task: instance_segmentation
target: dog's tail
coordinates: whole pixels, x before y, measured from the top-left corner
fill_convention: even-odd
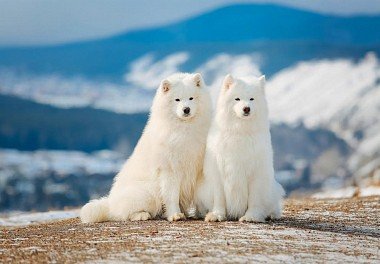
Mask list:
[[[109,212],[108,197],[106,197],[99,199],[90,201],[90,202],[83,206],[80,212],[80,218],[83,223],[88,223],[103,222],[109,220]]]

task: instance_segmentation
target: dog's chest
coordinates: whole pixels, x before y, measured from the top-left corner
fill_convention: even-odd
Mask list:
[[[171,131],[167,138],[167,143],[173,148],[180,148],[183,150],[189,149],[191,147],[197,148],[198,147],[205,144],[206,139],[207,135],[206,136],[206,131],[202,128],[197,129],[189,127],[182,127],[175,130]]]
[[[241,175],[239,175],[243,177],[239,177],[237,174],[233,175],[226,175],[223,183],[226,202],[226,205],[228,217],[234,219],[243,216],[248,207],[249,188],[248,187],[248,177]]]
[[[164,152],[158,151],[160,152],[156,154],[160,156],[162,160],[166,160],[171,166],[174,170],[180,169],[186,171],[187,171],[189,167],[194,169],[199,166],[199,162],[203,156],[205,146],[206,136],[196,132],[190,133],[190,131],[172,131],[174,132],[167,136],[163,142],[162,150],[163,149],[167,150]]]
[[[253,139],[249,137],[236,137],[221,138],[218,144],[218,152],[219,154],[217,160],[224,187],[224,193],[225,191],[227,211],[229,218],[239,218],[244,214],[248,207],[249,183],[254,174],[255,162],[255,143]]]
[[[257,153],[257,147],[253,138],[251,137],[241,137],[237,136],[229,137],[223,137],[221,136],[217,142],[217,145],[216,145],[219,167],[223,173],[227,176],[229,175],[234,176],[239,175],[239,178],[250,175],[253,172],[255,165]]]

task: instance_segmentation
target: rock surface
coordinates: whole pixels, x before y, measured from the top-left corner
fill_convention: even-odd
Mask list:
[[[262,224],[233,222],[209,223],[194,220],[171,223],[161,220],[141,222],[112,222],[96,224],[81,224],[78,218],[20,227],[0,227],[0,263],[47,262],[91,262],[165,262],[276,262],[295,262],[302,263],[309,262],[380,263],[380,196],[359,198],[319,200],[313,199],[295,199],[286,201],[284,216],[281,220]]]

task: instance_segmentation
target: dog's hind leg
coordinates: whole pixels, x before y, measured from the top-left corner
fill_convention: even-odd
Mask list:
[[[135,183],[123,188],[119,188],[112,191],[109,198],[109,210],[110,216],[113,220],[120,221],[125,221],[129,220],[134,221],[146,220],[154,218],[162,211],[162,204],[158,196],[152,195],[157,192],[155,192],[147,186],[141,183]]]

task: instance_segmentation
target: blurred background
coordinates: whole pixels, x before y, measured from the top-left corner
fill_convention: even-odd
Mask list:
[[[380,187],[380,2],[376,0],[353,0],[245,1],[211,0],[207,1],[85,0],[44,1],[40,0],[0,0],[0,211],[42,211],[54,208],[75,207],[108,192],[114,176],[133,149],[143,129],[154,93],[161,79],[176,71],[201,72],[215,101],[224,74],[231,73],[236,76],[265,74],[267,78],[267,91],[275,156],[276,176],[291,196],[338,191],[354,195]]]

